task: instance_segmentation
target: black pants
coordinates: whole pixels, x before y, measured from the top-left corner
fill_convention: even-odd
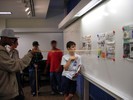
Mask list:
[[[29,72],[29,76],[30,82],[31,90],[32,94],[34,91],[36,94],[36,77],[35,70],[34,69],[30,69]],[[40,81],[40,71],[36,71],[39,73],[37,74],[38,80],[38,91],[39,89],[40,83],[39,85]]]
[[[18,86],[18,91],[19,95],[15,97],[15,100],[24,100],[24,93],[22,87],[21,80],[21,76],[20,72],[17,72],[16,75]]]
[[[19,95],[15,97],[8,100],[24,100],[24,96],[21,96]]]

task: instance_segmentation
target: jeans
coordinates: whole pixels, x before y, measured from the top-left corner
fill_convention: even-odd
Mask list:
[[[59,72],[50,72],[50,80],[51,88],[53,92],[62,92],[62,88],[60,87],[62,87],[61,80],[61,74],[63,73]]]
[[[35,69],[29,69],[29,77],[31,89],[32,94],[33,92],[36,93],[36,76]],[[37,77],[38,75],[38,90],[39,88],[40,84],[39,86],[40,76],[40,71],[36,71],[38,72]]]

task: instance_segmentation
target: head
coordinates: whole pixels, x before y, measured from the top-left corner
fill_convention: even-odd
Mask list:
[[[35,49],[38,49],[39,44],[38,41],[34,41],[32,44]]]
[[[15,37],[15,34],[13,30],[11,29],[6,29],[2,30],[2,32],[0,36],[1,38],[1,42],[0,40],[1,45],[6,46],[4,45],[8,45],[11,46],[14,42],[15,39],[17,39],[17,37]]]
[[[52,39],[51,44],[52,49],[55,49],[57,45],[57,41],[53,40]]]
[[[76,43],[72,41],[68,41],[70,42],[67,42],[66,47],[69,52],[70,53],[74,53],[76,49]]]
[[[15,38],[14,37],[13,42],[11,46],[12,50],[13,49],[17,48],[18,44],[18,40],[19,39]]]

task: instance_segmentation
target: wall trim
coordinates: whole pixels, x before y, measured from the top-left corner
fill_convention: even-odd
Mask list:
[[[10,28],[12,29],[17,33],[63,33],[63,30],[60,30],[56,28]]]

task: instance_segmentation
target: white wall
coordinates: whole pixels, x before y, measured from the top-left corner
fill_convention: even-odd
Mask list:
[[[22,57],[27,53],[29,49],[32,49],[32,42],[36,40],[40,43],[40,49],[44,51],[45,50],[50,50],[50,41],[54,39],[55,41],[56,39],[58,43],[58,47],[61,49],[63,49],[63,37],[62,30],[59,30],[58,28],[58,24],[63,18],[64,15],[63,14],[59,14],[59,15],[49,17],[46,19],[38,19],[34,18],[22,19],[4,19],[0,19],[0,32],[5,28],[9,28],[13,29],[17,36],[20,37],[19,40],[19,44],[18,49],[20,53],[20,57]],[[47,53],[43,53],[44,57],[44,59],[46,59]]]
[[[26,54],[30,48],[31,50],[32,48],[32,42],[34,41],[38,41],[40,45],[39,48],[43,51],[49,50],[51,49],[51,45],[50,44],[51,40],[56,40],[58,44],[57,45],[58,48],[63,49],[63,34],[61,33],[17,33],[16,37],[17,35],[19,38],[18,40],[19,44],[17,49],[19,50],[20,58],[24,56],[24,54]],[[42,52],[42,53],[44,57],[45,60],[47,57],[47,52]]]
[[[3,29],[5,28],[5,19],[0,19],[0,33],[2,30]]]
[[[27,18],[23,19],[19,18],[9,18],[1,19],[0,17],[0,33],[2,29],[7,28],[11,28],[16,32],[24,32],[22,33],[26,32],[39,33],[37,32],[46,33],[59,33],[63,31],[61,30],[59,30],[58,27],[59,22],[63,19],[64,15],[62,12],[62,14],[58,14],[58,13],[57,11],[57,15],[53,15],[53,14],[49,16],[47,16],[49,17],[45,19],[43,18]]]
[[[57,28],[58,24],[61,20],[63,17],[63,15],[59,15],[57,16],[45,19],[40,19],[42,18],[38,19],[31,19],[33,18],[29,19],[7,19],[6,22],[7,23],[6,27],[9,28]]]
[[[115,54],[116,52],[116,60],[114,63],[113,61],[100,59],[99,61],[97,58],[97,52],[93,51],[91,55],[86,55],[82,56],[83,65],[85,66],[83,73],[88,77],[91,76],[98,80],[100,80],[96,82],[106,83],[102,86],[106,88],[111,87],[110,90],[111,91],[115,93],[117,93],[126,98],[130,100],[133,100],[133,60],[132,62],[125,60],[122,58],[123,54],[123,36],[122,27],[129,24],[133,23],[133,15],[132,10],[133,4],[133,0],[111,0],[107,2],[106,2],[95,9],[88,13],[71,25],[64,30],[64,43],[65,45],[67,41],[72,40],[76,42],[77,44],[77,49],[79,49],[81,44],[80,42],[81,40],[81,36],[87,35],[88,34],[92,35],[92,50],[96,50],[97,48],[97,33],[112,31],[114,30],[116,32],[115,36],[116,46]]]

